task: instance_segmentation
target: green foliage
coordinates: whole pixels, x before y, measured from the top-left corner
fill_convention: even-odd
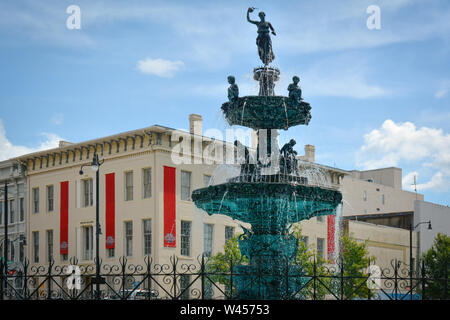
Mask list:
[[[230,278],[229,274],[232,266],[234,267],[240,263],[245,264],[248,260],[244,255],[241,262],[241,253],[239,247],[238,239],[240,235],[235,235],[227,241],[224,247],[224,252],[219,252],[215,255],[210,257],[207,262],[206,269],[207,272],[213,274],[208,277],[214,282],[219,283],[225,286],[226,292],[228,295],[230,291]],[[233,286],[233,290],[236,288]]]
[[[361,298],[367,298],[369,294],[369,290],[365,279],[368,277],[367,268],[369,265],[369,259],[374,262],[374,257],[370,258],[367,248],[367,241],[360,242],[345,234],[341,239],[341,245],[342,267],[344,277],[352,277],[345,279],[343,289],[344,296],[346,299]]]
[[[327,288],[331,289],[332,282],[331,273],[327,267],[327,261],[322,257],[317,255],[317,253],[306,245],[302,240],[302,230],[300,224],[294,224],[292,233],[298,240],[298,249],[295,262],[297,265],[301,265],[306,275],[312,275],[316,274],[319,278],[316,284],[315,299],[324,299],[328,292]],[[306,299],[314,298],[314,284],[312,279],[300,293]]]
[[[423,254],[424,265],[425,269],[424,272],[426,278],[431,278],[434,280],[425,282],[425,293],[422,292],[424,298],[439,299],[450,298],[450,281],[449,283],[450,275],[450,237],[444,234],[438,233],[431,248]],[[445,282],[445,278],[447,281],[447,286]],[[446,286],[447,290],[444,290]]]

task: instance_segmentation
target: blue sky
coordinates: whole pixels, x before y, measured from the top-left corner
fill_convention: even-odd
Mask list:
[[[257,94],[257,84],[250,78],[253,68],[261,65],[256,50],[256,27],[246,22],[246,9],[250,6],[263,10],[277,32],[272,39],[275,56],[274,66],[280,68],[282,75],[275,93],[286,95],[286,88],[294,74],[300,76],[304,99],[312,105],[312,119],[309,126],[299,126],[280,133],[280,144],[294,136],[300,154],[304,144],[315,144],[317,162],[349,170],[395,166],[403,168],[404,188],[411,190],[412,176],[417,175],[419,192],[425,194],[425,200],[450,206],[450,2],[446,0],[425,0],[261,1],[103,1],[65,0],[29,1],[0,1],[0,160],[21,154],[53,146],[61,139],[78,142],[157,124],[187,129],[189,113],[202,114],[204,121],[203,128],[228,128],[220,112],[220,105],[226,101],[227,75],[235,75],[242,95]],[[67,7],[74,4],[81,8],[81,30],[71,30],[66,27]],[[366,23],[369,15],[366,10],[369,5],[379,5],[381,16],[381,30],[368,30]]]

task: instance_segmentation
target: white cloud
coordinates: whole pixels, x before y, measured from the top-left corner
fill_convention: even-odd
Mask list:
[[[45,140],[36,147],[29,147],[17,145],[13,145],[7,138],[5,129],[0,118],[0,161],[6,160],[15,157],[26,154],[54,148],[58,147],[59,141],[64,140],[57,135],[50,133],[44,133],[41,135],[45,137]]]
[[[443,130],[425,127],[417,128],[412,122],[396,123],[388,118],[382,125],[380,129],[375,129],[364,136],[364,143],[357,155],[357,165],[365,169],[371,169],[383,167],[405,165],[413,165],[421,169],[408,173],[404,176],[403,187],[410,190],[414,175],[418,178],[420,170],[424,172],[432,172],[432,176],[428,182],[422,183],[417,182],[417,190],[431,190],[442,191],[450,188],[450,134],[445,134]]]
[[[161,77],[169,78],[174,76],[176,72],[184,67],[184,63],[178,60],[176,61],[165,60],[160,58],[155,59],[147,58],[148,59],[138,61],[137,67],[142,73],[147,74],[152,74]]]

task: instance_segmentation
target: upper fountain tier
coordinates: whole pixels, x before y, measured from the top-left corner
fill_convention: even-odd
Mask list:
[[[254,68],[254,79],[259,82],[259,96],[238,97],[238,88],[234,81],[234,77],[230,76],[228,81],[231,85],[229,89],[229,102],[222,104],[222,110],[227,120],[230,125],[239,125],[249,127],[256,130],[261,129],[283,129],[287,130],[290,127],[298,125],[308,125],[311,118],[310,110],[311,106],[301,98],[301,90],[298,84],[299,78],[295,76],[292,84],[288,86],[289,97],[280,96],[276,96],[274,90],[275,82],[279,80],[280,72],[277,68],[267,67]]]

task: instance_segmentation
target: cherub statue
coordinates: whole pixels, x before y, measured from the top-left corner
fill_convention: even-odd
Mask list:
[[[289,98],[293,99],[296,103],[300,103],[302,99],[302,92],[300,87],[298,84],[300,80],[298,76],[294,76],[292,80],[293,80],[293,83],[290,84],[287,89],[289,93]]]
[[[234,76],[230,76],[232,75],[228,76],[228,82],[230,85],[230,87],[228,89],[228,98],[230,103],[234,103],[237,101],[239,94],[239,89],[237,85],[236,83],[235,85],[235,80]]]
[[[249,23],[255,24],[258,28],[257,33],[258,31],[258,36],[256,40],[256,43],[258,47],[258,51],[260,58],[264,64],[266,66],[273,61],[275,57],[272,48],[272,44],[270,36],[270,30],[273,35],[276,35],[275,31],[273,27],[269,21],[265,21],[265,13],[261,11],[258,15],[261,21],[254,21],[250,19],[250,13],[254,11],[255,8],[248,8],[247,15],[247,19]]]
[[[284,145],[280,151],[281,157],[281,167],[285,169],[281,171],[283,171],[288,174],[295,173],[297,173],[298,169],[298,166],[297,153],[293,148],[293,147],[296,143],[297,142],[293,139],[292,138],[289,142]]]

